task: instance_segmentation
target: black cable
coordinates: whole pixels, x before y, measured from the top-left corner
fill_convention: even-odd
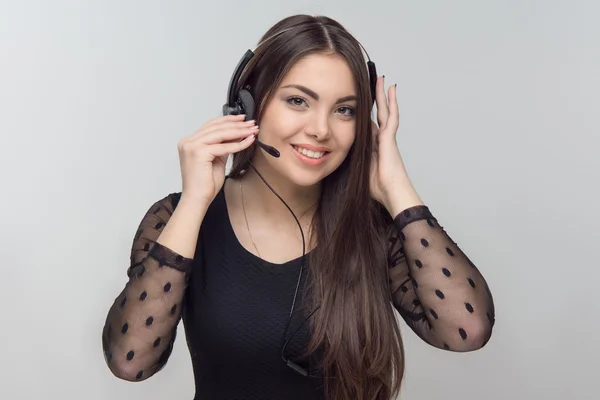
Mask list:
[[[302,375],[311,377],[320,378],[320,376],[311,375],[307,370],[284,356],[285,348],[291,339],[304,324],[320,307],[319,306],[309,314],[309,316],[305,318],[291,335],[285,340],[286,335],[289,329],[295,307],[298,292],[305,263],[305,237],[300,222],[294,213],[288,205],[274,189],[269,184],[253,165],[249,160],[248,163],[266,185],[282,202],[291,213],[297,223],[301,233],[302,239],[302,246],[303,250],[302,253],[300,271],[293,300],[292,305],[286,326],[280,342],[281,350],[281,357],[286,364],[294,370]]]

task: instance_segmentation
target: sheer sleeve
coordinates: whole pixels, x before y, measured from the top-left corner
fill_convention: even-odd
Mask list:
[[[178,198],[175,193],[153,204],[143,218],[134,237],[130,259],[130,265],[127,271],[128,281],[110,308],[102,334],[102,343],[106,363],[115,376],[130,381],[144,380],[159,371],[166,363],[171,353],[181,313],[181,305],[188,281],[192,260],[177,254],[156,241],[173,212]]]
[[[440,225],[427,206],[419,205],[406,210],[395,217],[390,241],[389,262],[390,286],[393,305],[412,330],[427,343],[442,349],[460,352],[475,350],[484,346],[489,340],[494,322],[494,307],[492,295],[484,278],[478,269],[460,249]]]

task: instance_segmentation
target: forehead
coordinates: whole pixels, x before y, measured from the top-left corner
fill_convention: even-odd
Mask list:
[[[290,69],[281,82],[281,86],[292,84],[297,84],[305,86],[310,89],[325,97],[330,96],[337,97],[355,94],[355,82],[353,74],[346,60],[341,56],[337,54],[311,54],[300,58]]]

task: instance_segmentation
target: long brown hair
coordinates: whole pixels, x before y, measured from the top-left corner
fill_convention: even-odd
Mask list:
[[[404,370],[404,352],[401,336],[391,302],[387,260],[387,246],[392,218],[382,206],[371,198],[369,188],[369,176],[372,146],[370,114],[372,103],[366,62],[356,39],[338,22],[324,16],[295,15],[282,20],[268,30],[260,40],[270,39],[256,49],[255,54],[242,75],[238,89],[245,86],[252,94],[256,102],[255,118],[258,124],[264,109],[291,66],[301,58],[310,54],[338,54],[345,58],[354,75],[357,92],[356,129],[355,140],[346,158],[339,167],[322,181],[321,193],[312,222],[312,229],[318,239],[318,244],[309,254],[309,301],[313,308],[320,307],[311,319],[312,336],[305,355],[321,350],[326,398],[332,400],[390,400],[399,393]],[[230,176],[237,179],[246,168],[254,153],[255,145],[234,155]]]

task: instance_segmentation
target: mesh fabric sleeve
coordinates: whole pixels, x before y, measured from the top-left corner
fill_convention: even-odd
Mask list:
[[[476,350],[484,346],[489,340],[495,320],[493,298],[487,283],[479,270],[448,235],[432,214],[427,206],[420,205],[409,208],[396,216],[390,233],[389,260],[390,288],[393,305],[412,330],[427,343],[442,349],[460,352]]]
[[[130,258],[130,265],[127,271],[128,281],[122,291],[115,300],[108,313],[102,334],[102,344],[106,363],[115,376],[130,381],[144,380],[156,373],[165,365],[171,353],[181,315],[181,305],[188,283],[192,260],[176,253],[156,241],[173,213],[178,198],[176,194],[172,194],[152,205],[143,218],[134,237]]]

